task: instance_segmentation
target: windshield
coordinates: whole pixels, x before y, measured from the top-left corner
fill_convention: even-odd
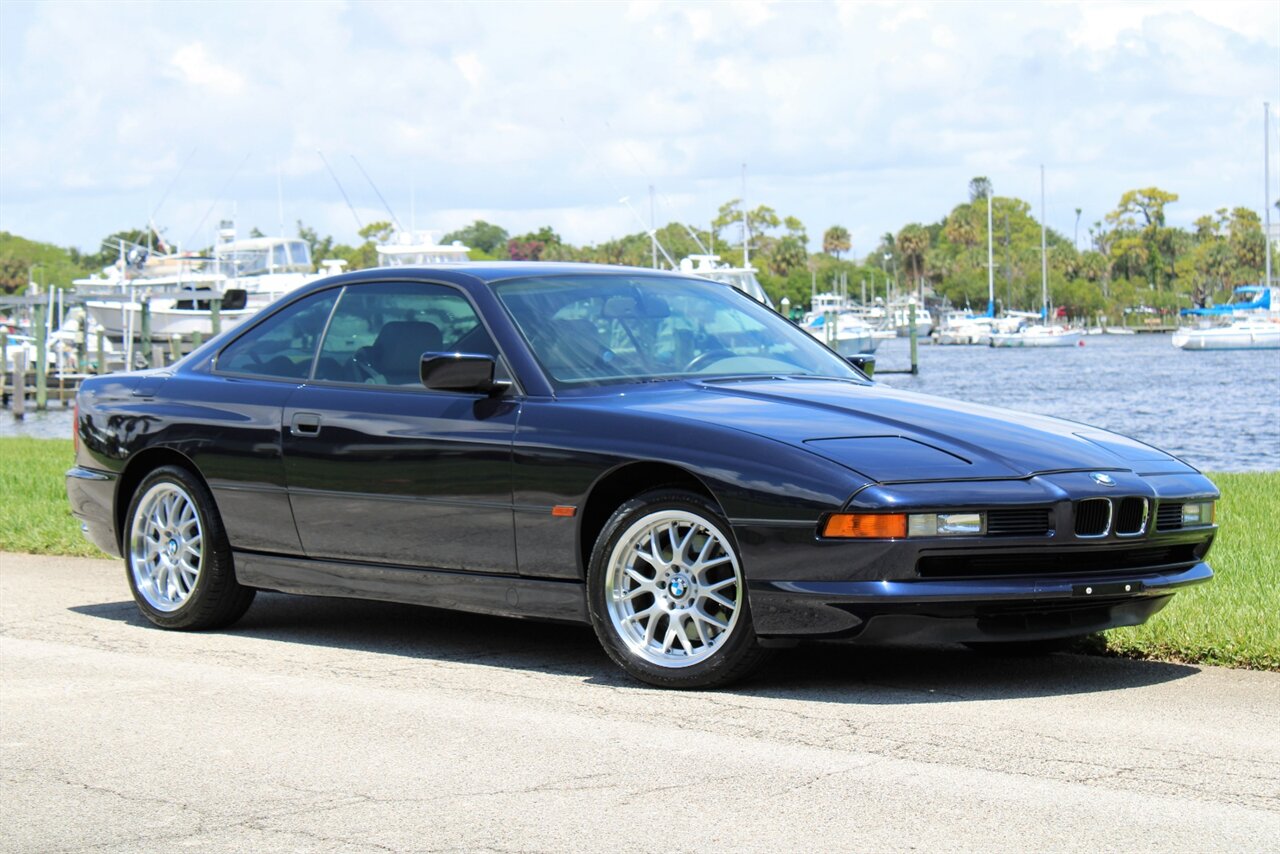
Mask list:
[[[559,388],[687,377],[789,376],[800,375],[861,378],[849,365],[785,319],[729,287],[687,279],[613,275],[583,275],[516,280],[495,285],[495,292],[510,313],[540,364]]]

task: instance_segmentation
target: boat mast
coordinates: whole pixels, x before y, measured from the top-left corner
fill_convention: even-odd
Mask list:
[[[655,188],[653,184],[649,184],[650,210],[650,226],[652,265],[653,270],[658,268],[658,254],[657,247],[656,224]]]
[[[1047,326],[1049,322],[1049,305],[1047,285],[1047,254],[1045,212],[1045,196],[1044,167],[1042,163],[1040,168],[1041,200],[1041,227],[1042,275],[1042,322]]]
[[[746,198],[746,174],[747,166],[744,162],[742,165],[742,217],[743,239],[743,268],[750,268],[749,257],[749,241],[750,237]]]
[[[994,317],[994,277],[993,254],[993,189],[989,182],[988,187],[987,209],[988,255],[988,273],[989,295],[987,310],[987,317]]]
[[[1264,102],[1264,208],[1266,247],[1266,257],[1265,266],[1266,280],[1265,284],[1269,289],[1272,285],[1272,260],[1271,237],[1270,210],[1271,206],[1270,197],[1269,158],[1269,135],[1270,115],[1269,102]]]

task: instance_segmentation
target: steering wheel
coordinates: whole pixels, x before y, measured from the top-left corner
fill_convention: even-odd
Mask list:
[[[366,354],[358,350],[351,358],[350,362],[355,369],[358,378],[366,384],[386,384],[386,378],[370,364]]]
[[[689,361],[685,366],[683,371],[688,372],[696,372],[707,366],[726,359],[734,358],[738,355],[726,349],[721,348],[707,351],[699,354]]]

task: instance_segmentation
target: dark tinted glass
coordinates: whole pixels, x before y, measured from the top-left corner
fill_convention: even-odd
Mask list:
[[[591,385],[691,377],[728,377],[762,375],[859,377],[848,364],[784,318],[726,285],[686,279],[632,275],[569,275],[516,280],[495,285],[495,290],[543,367],[558,386]]]
[[[331,319],[317,362],[315,380],[398,386],[420,386],[419,367],[423,352],[459,352],[497,356],[497,349],[468,300],[457,289],[424,283],[395,282],[347,286]]]
[[[339,294],[336,289],[310,296],[279,311],[255,326],[224,349],[217,359],[216,369],[223,372],[302,380],[308,377],[316,346]]]

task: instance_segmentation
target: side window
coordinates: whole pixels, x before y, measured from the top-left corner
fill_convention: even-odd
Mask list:
[[[454,289],[438,285],[399,282],[347,286],[339,302],[319,352],[315,380],[394,386],[419,387],[420,356],[425,352],[464,352],[498,356],[498,350],[466,298]]]
[[[317,343],[338,297],[336,289],[308,297],[276,313],[254,327],[223,350],[217,359],[216,370],[223,372],[302,380],[308,377]]]

